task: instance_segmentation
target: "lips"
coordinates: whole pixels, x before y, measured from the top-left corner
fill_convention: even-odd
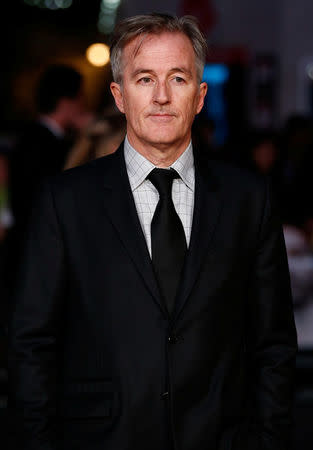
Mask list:
[[[149,117],[152,121],[155,121],[161,123],[166,123],[170,121],[174,118],[174,115],[172,114],[160,114],[156,113],[158,114],[150,114]]]

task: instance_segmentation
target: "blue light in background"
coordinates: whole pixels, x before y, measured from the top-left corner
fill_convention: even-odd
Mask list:
[[[208,84],[208,90],[205,102],[205,109],[209,118],[213,119],[215,126],[214,141],[217,146],[223,146],[228,135],[227,106],[224,95],[224,87],[229,78],[229,68],[223,64],[206,64],[204,68],[203,77],[203,81]]]
[[[228,81],[229,77],[229,71],[228,67],[223,64],[206,64],[204,68],[203,77],[203,81],[206,82],[211,85],[216,84],[223,84]]]

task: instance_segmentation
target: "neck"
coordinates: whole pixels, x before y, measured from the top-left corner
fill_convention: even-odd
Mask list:
[[[128,140],[130,144],[134,149],[148,160],[157,167],[161,168],[165,168],[171,166],[184,152],[188,146],[191,140],[191,136],[179,144],[153,144],[149,143],[143,144],[134,140],[131,136],[127,135]]]

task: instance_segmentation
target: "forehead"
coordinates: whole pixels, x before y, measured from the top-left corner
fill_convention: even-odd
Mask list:
[[[178,32],[164,32],[160,34],[146,34],[135,38],[125,45],[122,55],[124,69],[131,66],[132,67],[143,64],[148,68],[149,64],[151,67],[157,66],[161,67],[162,65],[169,66],[173,63],[175,67],[179,62],[184,65],[189,64],[191,69],[195,66],[195,53],[190,40],[185,34]]]

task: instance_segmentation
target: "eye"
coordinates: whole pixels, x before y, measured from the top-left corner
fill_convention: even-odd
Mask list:
[[[138,82],[142,84],[150,84],[152,81],[153,80],[149,77],[143,77],[139,79]]]
[[[176,83],[181,84],[185,82],[185,81],[182,77],[178,76],[177,75],[174,79]]]

